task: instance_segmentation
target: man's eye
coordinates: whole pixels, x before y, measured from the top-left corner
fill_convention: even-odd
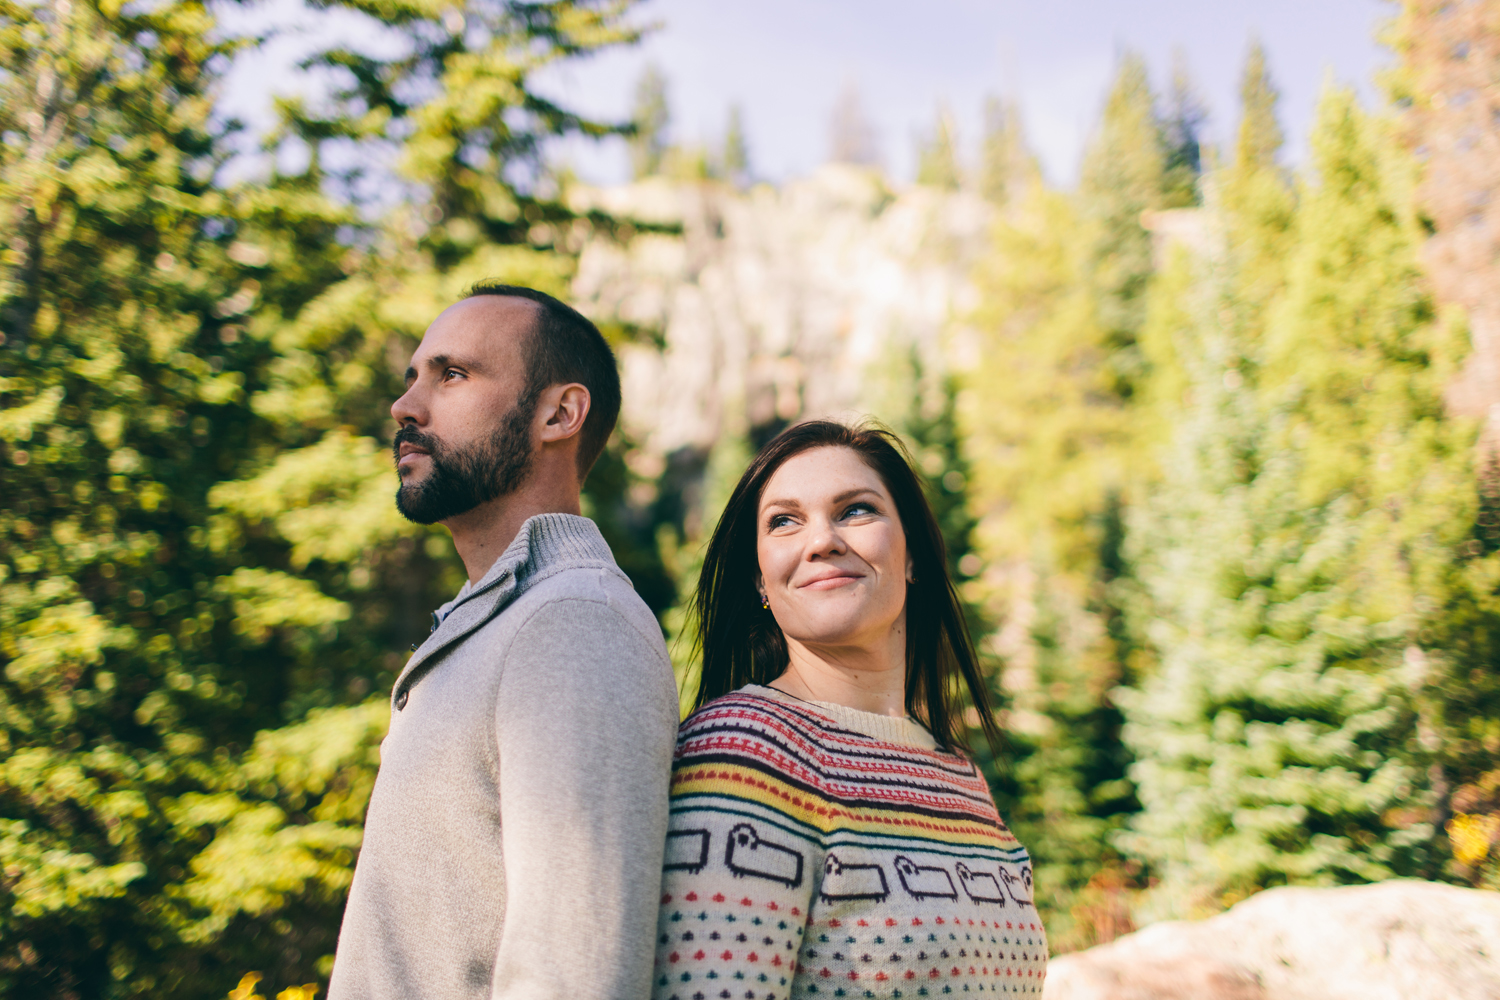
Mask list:
[[[458,370],[449,368],[451,369],[444,370],[443,379],[448,380],[454,377],[462,377],[463,373]]]

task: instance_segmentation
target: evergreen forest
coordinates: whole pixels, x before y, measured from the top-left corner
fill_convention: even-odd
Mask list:
[[[445,530],[408,523],[394,509],[388,408],[425,325],[475,281],[494,277],[572,298],[586,246],[617,254],[682,227],[575,195],[580,183],[547,155],[555,141],[623,140],[642,181],[754,196],[758,183],[737,108],[719,150],[671,143],[668,81],[648,70],[629,120],[598,120],[558,104],[533,83],[550,68],[639,41],[646,26],[630,0],[328,0],[319,7],[381,22],[403,42],[382,54],[327,46],[301,68],[332,82],[324,100],[278,99],[264,175],[234,180],[247,134],[217,109],[231,61],[259,40],[226,36],[203,0],[0,0],[0,996],[310,1000],[325,990],[397,671],[464,577]],[[1037,896],[1055,952],[1089,947],[1159,919],[1211,915],[1264,888],[1418,878],[1498,890],[1500,883],[1500,429],[1500,1],[1391,3],[1378,107],[1328,82],[1300,166],[1287,166],[1272,54],[1248,39],[1231,142],[1210,148],[1190,79],[1154,90],[1152,66],[1122,52],[1073,186],[1047,183],[1014,106],[996,99],[971,157],[942,109],[923,138],[914,190],[984,205],[983,251],[966,275],[975,295],[950,321],[970,345],[941,366],[916,351],[884,361],[927,389],[874,414],[906,437],[930,489],[1007,738],[999,754],[977,749],[1003,815],[1036,859]],[[585,486],[585,502],[691,678],[684,612],[716,509],[757,445],[809,410],[780,390],[764,414],[722,429],[710,448],[655,457],[627,418]],[[832,159],[878,176],[853,91],[833,120]],[[663,352],[664,330],[621,314],[595,317],[623,358]]]

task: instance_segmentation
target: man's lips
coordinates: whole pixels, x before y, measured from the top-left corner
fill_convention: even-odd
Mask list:
[[[398,457],[397,464],[398,468],[404,468],[415,461],[416,457],[430,455],[429,450],[409,442],[402,442],[398,448]]]

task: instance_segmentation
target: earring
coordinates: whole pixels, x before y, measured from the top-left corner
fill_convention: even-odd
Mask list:
[[[768,596],[762,593],[762,600],[761,604],[763,609],[769,609],[769,603]]]

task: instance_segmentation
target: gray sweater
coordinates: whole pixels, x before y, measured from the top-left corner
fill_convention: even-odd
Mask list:
[[[404,668],[393,689],[391,720],[337,949],[328,1000],[541,1000],[632,1000],[649,994],[678,700],[660,629],[590,520],[568,514],[532,517],[482,580],[444,608],[445,616]]]

